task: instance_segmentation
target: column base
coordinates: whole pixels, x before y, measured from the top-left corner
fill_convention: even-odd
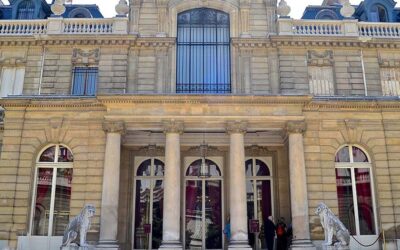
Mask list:
[[[102,240],[96,245],[96,249],[100,249],[115,250],[119,250],[120,248],[118,242],[114,240]]]
[[[179,241],[163,241],[161,244],[160,248],[158,249],[169,250],[182,250],[183,248],[182,243]]]
[[[293,239],[290,248],[290,249],[294,249],[311,250],[316,250],[316,248],[312,242],[308,239],[295,239],[294,241]]]
[[[232,242],[232,241],[229,243],[228,250],[236,250],[240,249],[245,250],[252,250],[252,249],[248,243],[248,241],[236,241]]]

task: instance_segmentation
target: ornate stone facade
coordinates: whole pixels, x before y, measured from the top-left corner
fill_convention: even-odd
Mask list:
[[[322,201],[337,215],[340,210],[336,169],[344,168],[334,160],[342,147],[363,149],[370,163],[371,206],[373,218],[367,222],[375,227],[372,235],[362,235],[359,222],[354,235],[367,244],[384,229],[390,249],[394,249],[400,236],[399,185],[400,104],[397,96],[384,96],[385,91],[380,72],[384,68],[398,68],[400,41],[364,32],[366,26],[353,20],[335,21],[332,27],[316,20],[311,26],[289,18],[280,19],[276,16],[277,1],[234,0],[158,1],[131,1],[129,18],[77,20],[54,18],[42,20],[31,31],[28,24],[24,40],[12,33],[0,33],[0,62],[3,72],[10,67],[24,67],[22,93],[0,99],[5,115],[0,136],[2,145],[0,163],[0,243],[21,248],[39,233],[33,231],[40,216],[35,217],[38,185],[50,184],[37,171],[47,165],[57,170],[60,166],[40,161],[40,157],[49,144],[69,148],[73,155],[73,178],[62,187],[72,187],[69,207],[61,212],[68,218],[78,214],[83,204],[90,203],[97,208],[88,237],[89,244],[117,249],[152,248],[138,244],[152,225],[157,230],[159,247],[171,249],[205,246],[206,231],[199,242],[188,242],[192,233],[188,233],[196,220],[185,201],[193,181],[212,190],[219,185],[221,208],[218,225],[223,225],[231,214],[233,237],[231,244],[221,238],[221,247],[243,247],[263,247],[254,234],[248,234],[247,205],[254,193],[246,190],[250,181],[270,183],[270,208],[259,208],[277,218],[284,217],[287,223],[293,223],[294,236],[305,241],[294,241],[293,247],[313,249],[325,238],[317,215],[310,212]],[[229,14],[230,60],[229,70],[231,93],[176,94],[177,72],[177,14],[196,8],[213,8]],[[332,70],[334,89],[333,96],[314,96],[310,94],[309,67],[329,66]],[[87,65],[97,68],[95,96],[72,96],[75,68]],[[169,226],[161,227],[158,220],[138,222],[143,202],[152,197],[152,211],[157,211],[161,192],[169,210],[164,210],[163,217]],[[201,154],[196,148],[204,141],[209,145],[207,158],[215,176],[207,179],[195,173]],[[39,238],[56,243],[62,240],[44,230]],[[263,161],[268,167],[269,175],[257,176],[256,170]],[[10,83],[12,78],[1,78],[1,87]],[[328,29],[319,33],[311,28],[316,26]],[[166,168],[159,172],[161,161]],[[160,181],[165,189],[158,191]],[[209,195],[203,194],[204,205]],[[49,214],[57,215],[53,207]],[[262,226],[262,218],[257,218]]]

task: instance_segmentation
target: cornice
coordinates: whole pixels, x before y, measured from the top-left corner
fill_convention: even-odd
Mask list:
[[[345,112],[372,112],[393,111],[400,111],[400,102],[395,100],[391,101],[387,101],[371,100],[367,101],[347,100],[334,101],[336,100],[325,101],[313,100],[304,106],[303,111],[308,112],[306,111],[325,112],[323,111],[330,112],[334,111]]]
[[[387,38],[371,38],[371,40],[367,42],[363,42],[360,37],[331,36],[290,36],[274,35],[270,37],[272,46],[275,47],[314,47],[343,47],[376,48],[387,48],[396,49],[400,48],[400,43],[399,39]]]
[[[26,108],[32,110],[43,111],[44,109],[49,110],[47,109],[55,110],[59,109],[78,110],[83,110],[81,109],[89,110],[106,111],[105,106],[98,101],[98,100],[94,98],[90,99],[81,98],[71,98],[67,97],[63,98],[41,97],[34,97],[30,98],[10,98],[0,99],[0,106],[4,107],[6,110],[16,108]]]
[[[123,95],[117,96],[105,95],[101,95],[97,97],[100,102],[104,104],[130,104],[134,103],[157,104],[246,104],[250,105],[263,104],[285,104],[304,105],[310,101],[313,98],[309,96],[243,96],[234,95],[236,96],[228,95]]]
[[[272,47],[271,40],[267,37],[265,38],[232,38],[232,46],[239,48],[267,48]]]
[[[250,106],[259,105],[289,105],[302,107],[304,112],[329,112],[333,111],[344,112],[348,111],[357,112],[400,112],[400,101],[395,98],[388,99],[382,98],[359,99],[355,98],[333,98],[319,100],[310,96],[234,96],[226,95],[222,96],[216,95],[196,95],[192,96],[188,95],[102,95],[92,98],[60,97],[34,97],[8,98],[0,99],[0,106],[4,107],[6,110],[15,109],[27,108],[32,111],[55,110],[89,110],[106,111],[109,105],[153,104],[156,106],[162,104],[181,105],[191,104],[230,105],[236,105],[241,106],[246,105]]]
[[[118,35],[104,35],[100,34],[94,35],[70,34],[68,35],[47,35],[25,36],[0,36],[0,46],[75,46],[79,45],[102,46],[107,46],[111,45],[137,47],[171,47],[175,45],[176,41],[176,37],[140,37],[136,34]],[[265,48],[288,47],[342,47],[380,48],[395,49],[400,49],[400,40],[393,38],[373,38],[367,42],[361,41],[360,37],[330,36],[293,36],[271,35],[267,37],[241,38],[237,37],[232,37],[232,46],[236,48]]]
[[[171,47],[175,45],[176,41],[176,39],[171,37],[141,37],[137,39],[133,45],[132,43],[133,46],[142,47]]]

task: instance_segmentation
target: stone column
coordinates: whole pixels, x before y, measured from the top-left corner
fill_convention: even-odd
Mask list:
[[[309,219],[308,210],[308,203],[307,188],[303,140],[303,134],[306,129],[306,122],[289,122],[287,125],[287,131],[289,134],[289,161],[290,183],[291,208],[293,232],[293,237],[291,249],[316,249],[310,239]]]
[[[245,165],[244,136],[246,131],[247,123],[243,122],[228,122],[227,127],[227,131],[230,136],[230,144],[229,189],[230,218],[231,226],[231,238],[228,249],[251,249],[248,243],[248,231],[247,208],[246,186]]]
[[[102,200],[101,205],[100,232],[100,238],[98,248],[119,249],[117,240],[118,224],[118,214],[119,192],[120,168],[121,146],[121,135],[124,130],[124,122],[107,122],[109,121],[103,123],[103,128],[106,133],[106,145],[104,161],[103,180]]]
[[[179,249],[183,249],[180,237],[180,215],[181,211],[180,206],[181,202],[180,197],[181,188],[180,157],[180,135],[183,131],[184,127],[182,122],[174,121],[167,122],[164,122],[164,127],[166,136],[165,155],[165,164],[164,187],[164,198],[163,223],[163,234],[162,243],[160,248],[174,250]]]

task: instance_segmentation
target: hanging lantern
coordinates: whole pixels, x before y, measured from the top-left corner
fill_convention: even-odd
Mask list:
[[[208,148],[208,146],[203,140],[203,144],[201,146],[200,144],[201,157],[202,155],[200,167],[198,174],[199,177],[202,178],[206,178],[210,177],[210,167],[208,163],[207,164],[206,156]]]

